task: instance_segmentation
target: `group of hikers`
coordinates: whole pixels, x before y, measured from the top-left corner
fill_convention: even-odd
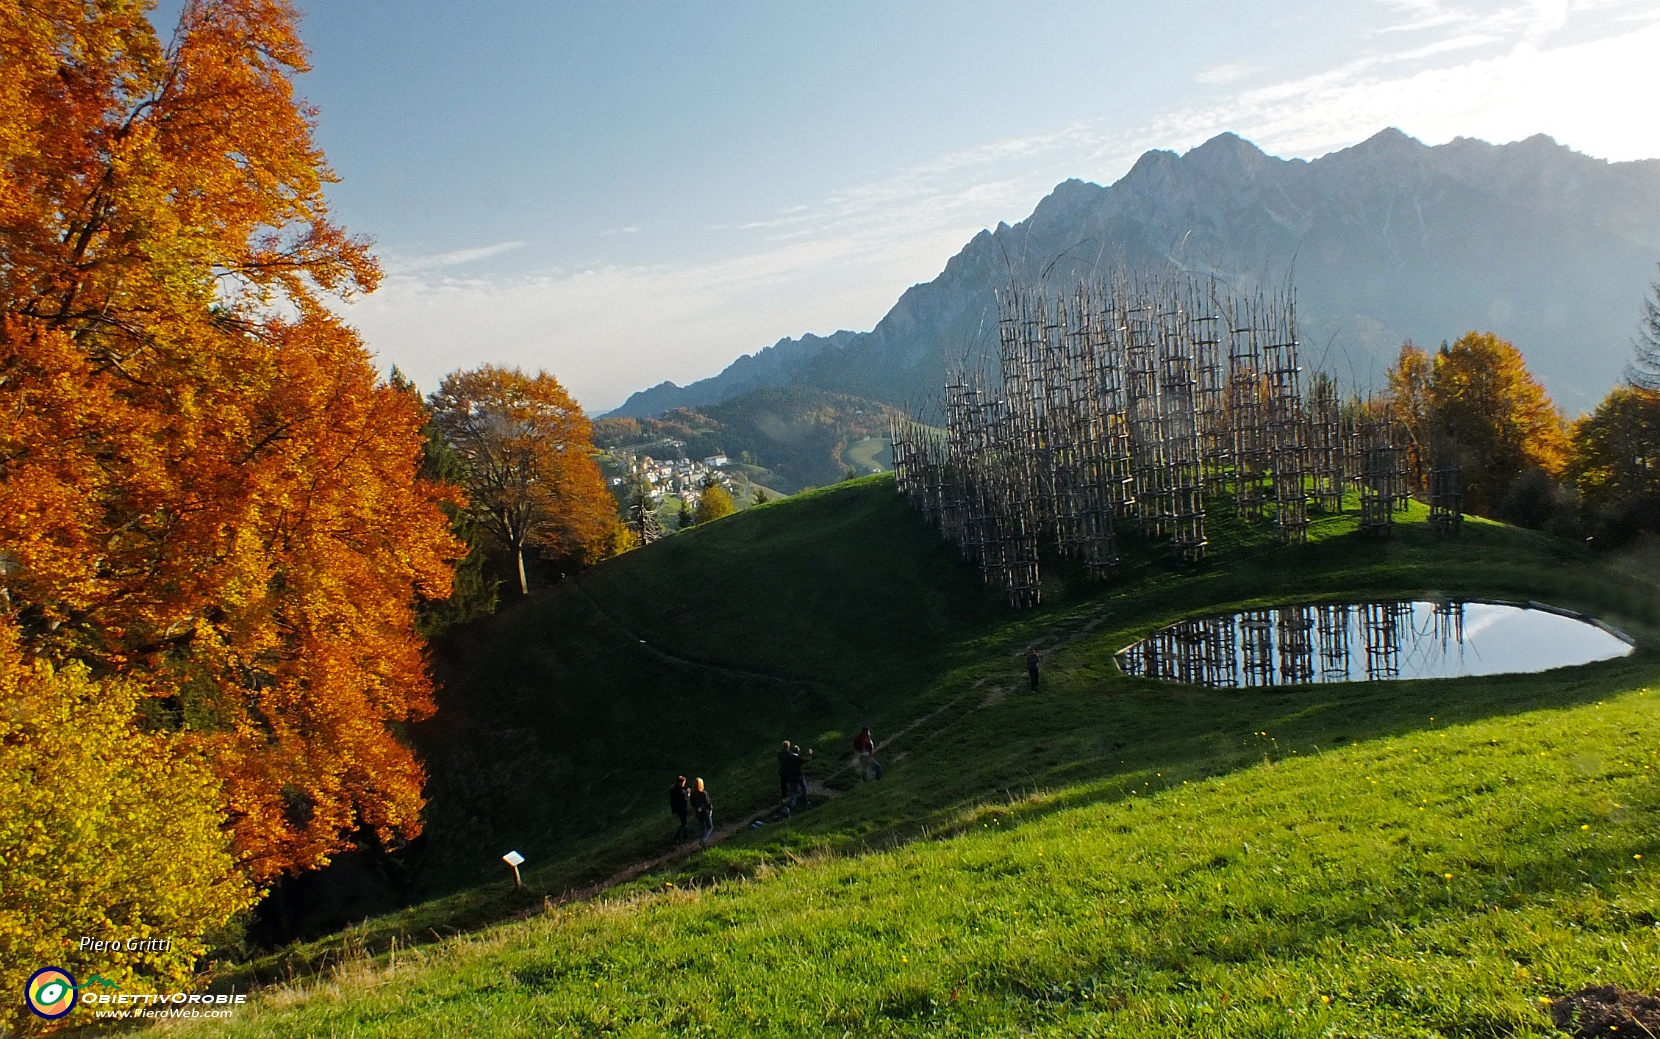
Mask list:
[[[674,839],[678,843],[690,838],[690,815],[695,814],[701,828],[699,845],[706,848],[714,830],[712,803],[703,778],[688,781],[686,776],[677,776],[668,793],[669,807],[680,823]],[[777,756],[782,812],[787,815],[799,804],[804,807],[808,804],[808,786],[804,771],[804,764],[813,757],[814,751],[785,740]],[[864,726],[852,742],[862,781],[883,777],[883,767],[875,756],[876,744],[868,726]]]
[[[706,847],[714,831],[713,807],[703,779],[697,778],[689,785],[686,776],[678,776],[669,791],[669,807],[679,820],[675,843],[690,839],[689,815],[695,814],[701,827],[700,846]],[[808,803],[808,785],[804,773],[804,764],[813,757],[813,750],[784,740],[777,757],[782,815],[788,816],[798,803],[805,807]],[[875,757],[876,745],[868,726],[863,726],[853,741],[853,750],[859,766],[861,781],[883,778],[883,767]],[[1031,691],[1037,692],[1040,681],[1041,657],[1034,646],[1027,649],[1025,660]]]
[[[705,847],[714,829],[712,803],[702,778],[695,778],[689,787],[687,777],[678,775],[669,792],[669,802],[671,810],[679,819],[679,828],[674,839],[677,843],[690,838],[689,814],[695,812],[701,828],[700,845]]]

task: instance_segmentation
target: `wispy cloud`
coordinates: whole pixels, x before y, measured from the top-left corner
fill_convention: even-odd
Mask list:
[[[1217,106],[1174,112],[1160,121],[1187,138],[1217,129],[1221,119],[1264,146],[1281,154],[1311,156],[1353,141],[1390,124],[1435,143],[1463,134],[1502,142],[1544,132],[1589,153],[1617,160],[1660,155],[1660,125],[1633,117],[1645,99],[1660,90],[1660,65],[1651,58],[1660,44],[1660,24],[1653,23],[1573,44],[1552,47],[1539,44],[1557,25],[1554,12],[1544,11],[1537,20],[1515,24],[1484,52],[1450,64],[1433,60],[1444,53],[1474,47],[1473,37],[1464,34],[1416,49],[1409,57],[1363,58],[1315,75],[1245,91]]]
[[[848,235],[821,236],[706,264],[617,266],[547,271],[515,278],[458,278],[406,274],[389,277],[379,292],[348,308],[347,317],[362,329],[387,363],[395,362],[428,390],[450,369],[486,361],[552,370],[590,409],[603,410],[620,403],[630,392],[666,378],[686,383],[719,370],[741,353],[754,351],[788,334],[872,325],[893,302],[893,285],[961,246],[961,228],[883,243]]]
[[[381,353],[427,385],[455,366],[488,360],[553,369],[591,409],[609,409],[634,390],[667,378],[683,383],[712,374],[739,355],[800,332],[872,327],[905,286],[931,278],[979,228],[1022,218],[1055,183],[1072,175],[1109,183],[1149,147],[1186,149],[1224,130],[1236,131],[1276,155],[1310,157],[1353,144],[1391,124],[1434,144],[1460,134],[1507,142],[1544,131],[1585,152],[1613,159],[1660,156],[1660,123],[1641,117],[1648,100],[1660,95],[1660,19],[1630,19],[1652,8],[1627,0],[1547,0],[1482,10],[1440,0],[1394,0],[1401,20],[1376,37],[1379,46],[1312,74],[1261,83],[1157,114],[1136,126],[1104,118],[1049,128],[938,156],[873,182],[850,185],[818,200],[718,227],[720,247],[739,251],[707,262],[552,270],[515,277],[458,278],[451,268],[520,246],[514,242],[393,264],[385,288],[349,311]],[[1261,78],[1261,70],[1238,64],[1201,72],[1215,87]]]
[[[390,273],[413,273],[437,270],[485,260],[515,250],[526,247],[528,243],[523,241],[512,241],[485,246],[432,254],[411,255],[387,254],[381,257]]]
[[[1448,26],[1464,26],[1480,18],[1473,12],[1460,10],[1436,0],[1386,0],[1383,6],[1401,11],[1406,20],[1381,27],[1375,31],[1380,34],[1394,34],[1440,28]]]
[[[1263,66],[1243,63],[1227,63],[1202,70],[1195,77],[1196,81],[1209,85],[1227,85],[1249,77],[1263,71]]]

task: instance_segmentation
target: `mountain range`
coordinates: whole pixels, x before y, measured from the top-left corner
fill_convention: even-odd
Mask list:
[[[1059,184],[1024,221],[976,234],[933,281],[910,287],[872,331],[789,338],[734,362],[718,375],[681,387],[669,382],[633,394],[613,415],[647,417],[671,408],[709,406],[761,387],[797,385],[872,399],[924,414],[933,413],[947,367],[985,364],[997,345],[996,290],[1013,282],[1046,284],[1058,292],[1113,267],[1150,272],[1184,271],[1247,290],[1296,286],[1304,368],[1324,368],[1359,390],[1381,385],[1381,374],[1405,339],[1430,346],[1477,328],[1514,341],[1560,405],[1571,414],[1592,407],[1621,376],[1642,301],[1660,261],[1660,160],[1610,162],[1578,153],[1542,135],[1499,146],[1463,137],[1432,147],[1390,128],[1352,147],[1311,160],[1276,158],[1229,132],[1185,153],[1151,150],[1110,187],[1072,179]]]

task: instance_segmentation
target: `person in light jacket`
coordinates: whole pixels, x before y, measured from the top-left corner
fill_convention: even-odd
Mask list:
[[[701,828],[700,846],[706,848],[714,830],[712,802],[707,792],[702,778],[696,778],[689,798],[689,802],[699,821]]]

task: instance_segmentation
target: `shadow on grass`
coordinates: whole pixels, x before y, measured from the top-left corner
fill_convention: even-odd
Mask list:
[[[1286,756],[1438,726],[1601,699],[1660,678],[1653,635],[1660,598],[1639,575],[1605,569],[1580,546],[1473,520],[1458,541],[1439,541],[1413,521],[1384,543],[1354,537],[1352,516],[1315,517],[1307,546],[1279,546],[1270,531],[1218,517],[1212,525],[1213,559],[1197,567],[1172,568],[1159,546],[1126,542],[1125,565],[1109,586],[1092,586],[1063,561],[1046,561],[1045,608],[1011,615],[959,555],[896,498],[887,480],[864,480],[727,518],[621,557],[458,633],[441,649],[440,713],[414,733],[430,776],[427,836],[399,862],[407,880],[371,911],[356,905],[347,920],[408,905],[342,933],[291,947],[243,971],[268,977],[313,970],[348,951],[430,940],[511,917],[663,850],[672,828],[661,793],[676,774],[709,778],[719,819],[732,819],[777,801],[771,754],[782,737],[820,747],[818,778],[840,766],[853,732],[870,723],[880,738],[905,732],[882,751],[889,777],[871,785],[838,780],[842,796],[656,874],[694,881],[741,875],[813,850],[848,853],[947,830],[965,809],[1021,791],[1062,791],[1021,808],[1023,817],[1088,804]],[[1222,692],[1123,678],[1111,654],[1152,629],[1191,613],[1281,602],[1434,593],[1542,599],[1606,617],[1638,635],[1644,647],[1630,659],[1537,675]],[[1047,652],[1042,693],[1025,694],[1022,655],[1035,642]],[[511,848],[530,857],[525,890],[511,888],[498,857]]]
[[[1011,792],[1062,791],[1021,810],[1044,814],[1231,771],[1262,761],[1510,714],[1585,704],[1660,681],[1660,644],[1652,629],[1660,603],[1654,587],[1637,577],[1603,570],[1583,550],[1528,531],[1474,523],[1467,538],[1449,542],[1433,538],[1421,524],[1404,526],[1396,540],[1382,545],[1344,533],[1343,517],[1332,517],[1322,538],[1307,546],[1278,546],[1260,537],[1236,553],[1179,576],[1151,567],[1143,579],[1023,618],[982,642],[980,658],[943,683],[961,689],[990,684],[1012,691],[991,707],[971,701],[933,729],[888,750],[900,789],[865,788],[791,824],[793,846],[813,834],[828,848],[848,851],[953,831],[951,820],[977,804],[1012,800]],[[1616,621],[1638,638],[1639,650],[1627,658],[1527,675],[1221,690],[1124,677],[1112,654],[1153,630],[1188,615],[1297,601],[1342,601],[1414,595],[1542,599]],[[1045,663],[1042,693],[1026,694],[1020,649],[1044,630],[1083,631],[1091,619],[1105,622],[1056,650]],[[750,839],[758,851],[777,840],[770,836]]]

